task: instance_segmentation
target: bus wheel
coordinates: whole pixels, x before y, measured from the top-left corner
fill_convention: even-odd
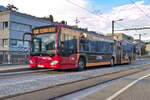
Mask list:
[[[114,59],[112,57],[110,61],[110,66],[114,66]]]
[[[77,70],[79,71],[84,70],[85,66],[85,60],[82,58],[81,57],[78,61],[78,66]]]

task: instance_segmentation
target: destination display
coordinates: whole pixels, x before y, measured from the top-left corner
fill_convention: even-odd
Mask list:
[[[41,28],[33,29],[32,33],[35,34],[39,34],[48,33],[52,33],[56,32],[56,27],[48,27],[44,28]]]

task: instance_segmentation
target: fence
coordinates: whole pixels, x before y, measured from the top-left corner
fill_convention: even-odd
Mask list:
[[[0,51],[0,64],[26,64],[28,61],[29,53],[28,52],[14,51]]]

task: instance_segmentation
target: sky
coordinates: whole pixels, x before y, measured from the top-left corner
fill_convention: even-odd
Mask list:
[[[115,20],[115,30],[118,30],[132,28],[139,28],[143,27],[150,26],[150,0],[0,0],[0,5],[6,6],[8,4],[12,4],[19,8],[19,12],[20,12],[40,17],[51,15],[53,15],[55,21],[60,21],[65,20],[67,21],[69,25],[76,25],[75,21],[76,17],[80,22],[78,24],[79,27],[87,28],[91,31],[95,31],[104,34],[111,33],[111,30],[112,20]],[[143,34],[142,36],[142,40],[150,40],[150,30],[140,30],[138,31],[115,31],[115,33],[119,33],[122,32],[128,35],[132,36],[136,39],[138,39],[138,34]],[[116,21],[120,19],[124,19],[121,21]]]

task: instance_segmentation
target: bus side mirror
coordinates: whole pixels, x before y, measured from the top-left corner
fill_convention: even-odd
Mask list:
[[[24,46],[25,38],[26,35],[30,35],[31,37],[31,33],[24,33],[22,38],[23,42],[23,46]]]
[[[30,33],[24,33],[22,38],[23,40],[23,48],[25,45],[25,36],[27,35],[31,36],[32,39],[32,34]],[[31,46],[30,42],[31,43],[30,41],[29,46]],[[30,50],[31,52],[31,49]]]

